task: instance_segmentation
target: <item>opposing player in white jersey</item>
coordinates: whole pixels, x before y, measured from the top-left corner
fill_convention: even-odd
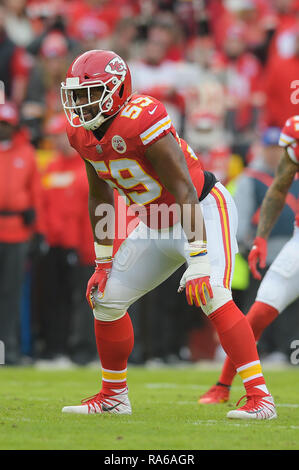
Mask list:
[[[266,327],[271,323],[292,303],[299,297],[299,200],[297,200],[297,210],[293,237],[285,245],[267,271],[258,290],[256,299],[247,315],[257,341]],[[279,145],[285,149],[277,170],[276,176],[267,192],[262,205],[256,237],[249,256],[249,265],[253,275],[257,279],[262,279],[257,267],[258,262],[261,268],[265,268],[267,255],[267,240],[284,205],[288,191],[294,179],[299,177],[299,116],[293,116],[286,121],[280,136]],[[199,398],[199,403],[207,404],[222,403],[228,400],[230,387],[236,374],[236,370],[231,360],[227,357],[217,384],[212,386],[206,393]]]
[[[95,317],[95,333],[102,370],[101,391],[78,406],[65,406],[62,412],[79,413],[131,413],[127,382],[127,362],[133,347],[134,334],[127,310],[132,303],[166,279],[183,263],[188,265],[178,290],[186,292],[188,303],[200,306],[215,326],[224,349],[233,362],[243,380],[247,399],[246,404],[228,413],[229,418],[271,419],[276,417],[274,401],[265,384],[252,330],[246,318],[232,300],[231,281],[237,247],[236,239],[237,217],[236,208],[230,195],[212,174],[203,171],[197,157],[185,141],[178,136],[162,103],[150,96],[132,95],[130,72],[126,63],[112,51],[95,50],[84,53],[73,62],[61,87],[62,101],[69,123],[67,129],[70,142],[84,160],[89,184],[89,212],[95,240],[96,269],[88,284],[87,297]],[[113,189],[117,189],[128,205],[137,209],[140,223],[123,243],[113,259],[113,233],[114,217],[109,210],[113,205]],[[107,223],[108,233],[100,229]]]

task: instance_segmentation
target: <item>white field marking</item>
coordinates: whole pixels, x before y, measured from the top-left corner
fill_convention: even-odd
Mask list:
[[[150,362],[150,360],[143,366],[135,366],[138,367],[154,370],[159,369],[177,370],[175,369],[185,369],[198,371],[202,370],[213,371],[217,370],[220,372],[223,366],[223,362],[219,362],[215,361],[205,360],[198,362],[184,362],[183,360],[181,364],[170,364]]]
[[[184,368],[194,370],[206,370],[210,371],[221,370],[223,366],[223,360],[207,360],[209,359],[192,362],[182,362],[182,364],[170,364],[160,363],[156,364],[149,361],[149,363],[141,366],[136,366],[137,367],[155,369],[160,368],[172,370]],[[282,369],[285,370],[290,370],[295,369],[293,365],[287,362],[271,362],[266,360],[261,360],[262,368],[276,369],[279,371]],[[130,366],[134,366],[133,364]]]
[[[275,403],[275,406],[282,408],[299,408],[299,403]],[[178,405],[194,405],[194,401],[190,400],[183,400],[179,401],[173,401],[169,403],[175,403]]]
[[[188,406],[196,404],[194,405],[198,405],[198,404],[196,400],[194,401],[179,401],[175,402],[173,401],[169,403],[171,403],[179,405],[188,405]]]
[[[276,403],[274,404],[278,407],[298,408],[299,408],[299,404],[288,404],[286,403],[287,404],[280,403],[282,404]]]
[[[233,423],[228,421],[222,422],[224,421],[210,420],[205,420],[207,421],[202,420],[198,420],[194,422],[191,424],[198,426],[198,425],[203,426],[213,426],[217,425],[218,428],[220,424],[222,424],[237,427],[248,427],[257,422],[257,421],[260,422],[260,420],[254,420],[249,422],[251,423]],[[276,428],[274,429],[286,429],[299,430],[299,426],[289,425],[291,426],[282,425],[278,425],[274,427]],[[270,425],[267,426],[270,427]]]
[[[184,387],[182,388],[194,389],[205,388],[205,386],[200,386],[196,384],[184,384],[166,383],[147,383],[145,384],[146,388],[157,389],[167,389],[171,388],[173,389],[180,388]]]
[[[299,404],[285,404],[275,403],[276,407],[294,408],[299,408]],[[190,405],[194,404],[194,401],[190,401],[184,400],[186,401],[172,401],[168,403],[175,403],[179,405]]]
[[[38,420],[36,419],[22,417],[18,418],[14,417],[6,416],[2,416],[3,420],[3,422],[6,421],[21,422],[34,422]]]
[[[207,391],[211,386],[211,384],[204,385],[192,384],[185,384],[165,383],[147,383],[145,384],[146,388],[157,389],[161,389],[170,388],[174,389],[179,388],[190,389],[203,390]],[[234,390],[240,390],[244,391],[244,387],[242,386],[234,386]]]

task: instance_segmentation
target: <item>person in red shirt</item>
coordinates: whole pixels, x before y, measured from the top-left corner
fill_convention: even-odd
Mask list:
[[[233,152],[241,155],[245,159],[247,153],[252,141],[258,120],[264,101],[264,92],[262,87],[263,71],[260,61],[248,49],[248,45],[246,37],[246,31],[243,24],[235,22],[227,28],[223,42],[223,46],[218,58],[218,73],[225,88],[226,100],[226,107],[227,109],[225,119],[227,130],[232,134],[232,148]]]
[[[290,115],[295,115],[298,111],[298,106],[299,98],[298,87],[299,83],[298,79],[299,75],[299,33],[297,28],[296,35],[296,39],[294,53],[291,57],[283,58],[278,56],[270,61],[265,72],[265,91],[266,101],[264,106],[263,119],[267,126],[274,126],[282,128],[285,122]]]
[[[31,140],[35,146],[41,148],[44,144],[43,128],[46,121],[56,114],[60,112],[60,103],[59,88],[64,72],[66,65],[66,60],[71,50],[71,46],[67,37],[60,32],[56,31],[52,31],[42,36],[39,41],[38,53],[35,61],[35,65],[31,71],[24,101],[22,104],[22,120],[31,133]]]
[[[184,91],[182,82],[186,79],[187,74],[182,66],[182,56],[179,55],[178,49],[175,43],[175,39],[179,34],[172,23],[169,24],[156,21],[148,29],[146,39],[141,57],[132,58],[129,63],[132,73],[132,85],[139,93],[143,93],[154,97],[163,102],[177,129],[181,132],[185,108]]]
[[[87,259],[91,254],[81,251],[82,237],[87,238],[86,223],[84,215],[87,209],[88,189],[84,168],[78,153],[71,148],[65,134],[65,127],[66,121],[64,115],[54,115],[46,125],[45,132],[53,146],[54,155],[52,160],[42,175],[43,210],[45,215],[45,239],[49,250],[40,258],[38,284],[39,294],[37,326],[37,343],[42,346],[36,350],[37,366],[42,364],[38,361],[49,360],[54,364],[53,360],[68,364],[71,350],[70,338],[71,332],[70,317],[74,304],[74,298],[77,297],[78,284],[77,270],[82,258]]]
[[[78,1],[72,2],[66,7],[67,15],[70,20],[68,23],[68,33],[72,36],[76,37],[78,31],[86,20],[89,18],[97,19],[99,33],[102,37],[109,36],[114,30],[117,23],[125,13],[122,7],[124,6],[117,2],[110,2],[106,0],[85,0],[83,1]],[[128,6],[130,10],[126,9],[127,14],[134,14],[133,10],[129,4]]]
[[[30,240],[35,232],[42,233],[43,229],[41,215],[40,192],[40,175],[37,167],[35,150],[18,129],[19,116],[14,104],[7,102],[0,106],[0,340],[4,342],[5,348],[5,364],[16,364],[20,359],[20,308],[25,267]]]
[[[290,58],[294,53],[294,48],[296,41],[296,35],[299,24],[299,4],[298,0],[276,0],[272,2],[272,6],[274,9],[275,26],[274,33],[271,39],[269,46],[267,61],[269,64],[272,60],[276,61],[278,58],[283,59]]]
[[[29,55],[25,49],[15,44],[8,35],[5,29],[5,17],[7,13],[4,5],[0,5],[0,78],[2,86],[4,86],[4,90],[6,98],[20,105],[25,97],[28,84],[29,74],[33,64]],[[5,102],[4,101],[1,96],[1,103]]]

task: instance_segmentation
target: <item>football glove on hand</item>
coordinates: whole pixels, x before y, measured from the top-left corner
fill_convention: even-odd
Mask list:
[[[208,304],[206,294],[211,298],[213,298],[213,292],[210,283],[210,266],[205,242],[193,242],[188,244],[186,251],[187,251],[187,261],[189,266],[183,275],[180,281],[180,285],[178,289],[179,294],[185,289],[187,301],[189,305],[193,305],[193,303],[198,307]]]
[[[110,258],[102,259],[95,259],[96,266],[95,271],[88,283],[86,293],[86,298],[91,308],[94,309],[95,305],[93,295],[96,289],[97,289],[99,297],[103,297],[107,281],[111,272],[113,259]]]
[[[252,274],[255,279],[261,280],[261,275],[257,269],[257,263],[259,263],[260,268],[264,269],[266,266],[267,250],[267,240],[261,237],[256,237],[254,241],[253,245],[248,257],[249,266]]]

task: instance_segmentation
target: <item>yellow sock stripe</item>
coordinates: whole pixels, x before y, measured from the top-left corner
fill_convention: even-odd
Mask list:
[[[260,363],[256,364],[255,364],[241,370],[239,369],[237,369],[237,371],[243,381],[248,381],[248,379],[252,379],[256,376],[258,376],[262,375],[262,371]]]
[[[104,369],[102,369],[102,379],[106,381],[112,382],[116,382],[125,381],[127,376],[127,370],[119,371],[112,371]]]

